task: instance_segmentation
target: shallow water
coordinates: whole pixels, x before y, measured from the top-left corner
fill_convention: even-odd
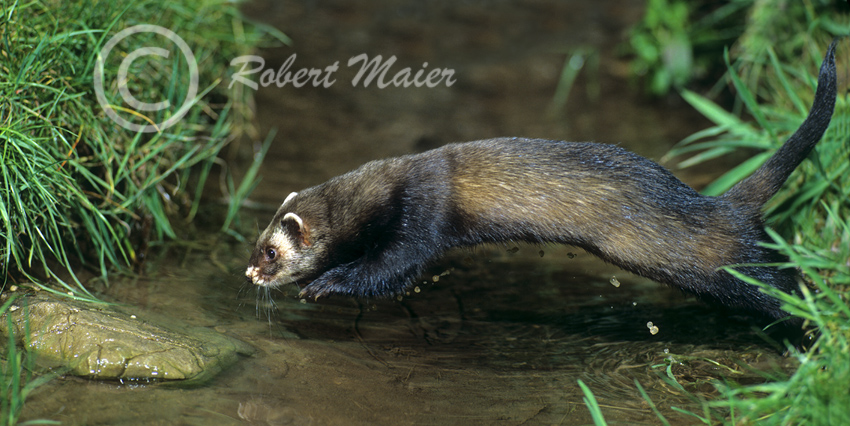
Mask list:
[[[744,318],[699,303],[678,292],[611,267],[576,249],[564,247],[498,246],[453,251],[430,268],[418,289],[399,301],[358,301],[340,297],[304,305],[294,298],[295,287],[271,293],[276,309],[242,278],[251,246],[210,240],[200,244],[211,248],[161,247],[154,251],[145,276],[122,281],[114,279],[104,295],[162,317],[210,327],[250,343],[258,351],[205,386],[189,389],[134,383],[102,383],[67,377],[45,384],[30,396],[23,419],[48,418],[68,424],[137,424],[448,425],[591,424],[577,380],[590,385],[611,424],[659,424],[633,383],[638,380],[672,424],[693,424],[695,419],[671,411],[672,406],[695,409],[690,400],[660,378],[670,358],[674,374],[693,391],[710,397],[712,379],[758,380],[740,364],[765,368],[787,362],[753,332]],[[553,0],[523,3],[433,2],[372,2],[367,7],[343,2],[258,2],[245,7],[249,15],[280,28],[296,41],[293,47],[264,49],[265,62],[276,69],[294,52],[298,56],[292,68],[321,68],[340,60],[337,82],[329,88],[262,87],[257,96],[257,117],[264,133],[274,127],[278,133],[261,173],[264,178],[252,197],[259,209],[246,211],[246,221],[262,229],[287,193],[323,181],[372,159],[419,151],[450,142],[509,135],[618,143],[649,158],[660,158],[672,144],[707,124],[676,98],[650,102],[629,86],[626,61],[614,54],[628,27],[641,17],[643,1],[562,2]],[[351,87],[354,72],[341,65],[360,53],[398,57],[397,66],[454,68],[457,84],[436,88]],[[582,70],[563,113],[552,114],[548,108],[567,52],[582,46],[599,52],[599,68]],[[710,175],[675,172],[696,187],[710,179]],[[586,89],[598,84],[598,98]],[[654,335],[646,325],[650,321],[659,329]]]
[[[241,280],[242,259],[227,261],[227,271],[217,270],[216,261],[239,250],[224,246],[213,253],[186,254],[183,248],[166,249],[152,263],[158,266],[157,274],[130,282],[114,282],[106,294],[156,314],[164,322],[175,320],[208,327],[251,343],[258,351],[205,385],[187,390],[154,384],[96,382],[70,377],[59,378],[41,387],[29,397],[24,419],[49,418],[68,424],[428,424],[586,424],[591,421],[576,382],[579,378],[592,388],[608,419],[629,424],[658,424],[633,383],[638,380],[673,424],[694,423],[670,410],[672,406],[695,409],[687,397],[660,379],[668,358],[673,359],[673,372],[693,393],[712,395],[709,380],[726,377],[739,381],[756,380],[741,364],[763,368],[786,362],[750,332],[746,322],[699,304],[655,283],[629,276],[584,254],[575,254],[567,248],[545,248],[542,259],[536,247],[522,247],[516,254],[496,247],[450,253],[430,270],[441,279],[419,285],[420,292],[396,301],[365,302],[339,298],[304,305],[284,291],[273,295],[278,308],[269,318],[261,297]],[[646,326],[650,320],[660,329],[654,336]],[[609,283],[613,275],[620,281],[620,288]]]

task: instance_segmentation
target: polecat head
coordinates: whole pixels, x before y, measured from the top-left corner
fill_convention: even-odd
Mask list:
[[[251,255],[246,275],[256,286],[275,286],[295,282],[301,279],[309,277],[316,262],[316,249],[313,245],[315,236],[311,234],[311,228],[297,213],[290,211],[286,205],[298,194],[294,192],[288,196],[279,209],[272,221],[260,236]]]

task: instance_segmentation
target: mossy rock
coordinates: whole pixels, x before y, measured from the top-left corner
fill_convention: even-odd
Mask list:
[[[58,370],[70,374],[93,379],[131,381],[161,381],[175,384],[196,385],[204,382],[239,360],[240,356],[251,355],[254,349],[243,342],[205,327],[190,327],[171,324],[167,327],[125,312],[119,307],[96,305],[40,294],[20,298],[0,320],[0,332],[8,336],[8,321],[6,315],[10,315],[17,343],[35,354],[39,366]]]

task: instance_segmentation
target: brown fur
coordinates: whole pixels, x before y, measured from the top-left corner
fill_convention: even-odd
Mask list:
[[[750,177],[721,197],[703,197],[656,163],[612,145],[515,138],[503,138],[448,145],[425,153],[371,162],[358,169],[287,198],[255,246],[246,275],[257,285],[306,284],[302,296],[318,297],[335,293],[366,297],[388,296],[402,293],[428,262],[450,248],[493,242],[518,241],[540,244],[551,243],[575,245],[631,272],[686,290],[702,298],[775,319],[786,316],[778,301],[721,269],[725,265],[745,265],[738,270],[782,291],[800,294],[794,271],[769,266],[788,260],[761,244],[767,241],[760,210],[819,140],[831,119],[836,92],[833,42],[821,67],[814,106],[798,130],[774,156]]]

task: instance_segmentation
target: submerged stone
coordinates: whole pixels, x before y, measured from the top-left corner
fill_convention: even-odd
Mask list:
[[[21,297],[0,320],[0,333],[9,334],[7,314],[11,316],[13,331],[18,344],[26,347],[35,354],[39,365],[75,375],[95,379],[130,381],[177,381],[184,384],[200,384],[239,360],[240,355],[252,355],[253,349],[245,343],[207,328],[155,324],[148,319],[143,320],[116,307],[92,304],[42,295]]]

